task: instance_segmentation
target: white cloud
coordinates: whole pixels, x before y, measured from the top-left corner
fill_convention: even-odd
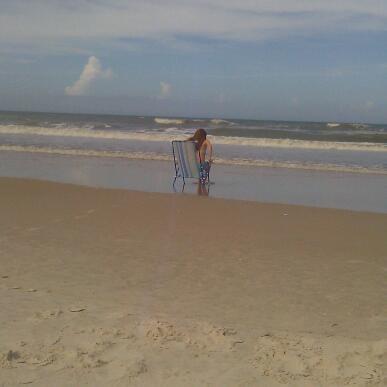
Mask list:
[[[2,11],[0,15],[0,42],[17,42],[66,39],[98,39],[127,38],[172,39],[181,36],[194,36],[213,39],[234,40],[260,40],[292,35],[305,35],[338,31],[375,30],[387,31],[387,0],[309,0],[284,0],[280,1],[266,0],[242,0],[238,2],[234,0],[166,0],[162,1],[146,0],[77,0],[62,1],[56,0],[36,0],[28,2],[24,0],[1,0]]]
[[[163,99],[164,98],[166,98],[170,96],[172,89],[172,85],[164,81],[161,81],[160,84],[160,95],[159,97]]]
[[[113,74],[110,69],[103,70],[99,59],[94,56],[90,56],[88,61],[83,70],[78,80],[72,85],[65,88],[66,95],[74,96],[77,95],[85,95],[87,92],[91,83],[98,79],[103,78],[111,78]]]

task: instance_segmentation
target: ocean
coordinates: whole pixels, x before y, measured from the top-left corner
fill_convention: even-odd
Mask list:
[[[387,175],[387,125],[359,123],[278,121],[202,118],[110,115],[15,112],[0,112],[0,151],[38,153],[90,157],[119,158],[145,160],[172,160],[171,141],[177,139],[186,139],[199,127],[205,129],[214,145],[215,164],[226,165],[238,165],[259,168],[263,167],[376,174]]]

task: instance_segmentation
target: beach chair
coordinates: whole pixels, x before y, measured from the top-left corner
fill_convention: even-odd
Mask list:
[[[185,186],[185,178],[191,178],[200,179],[200,165],[197,159],[197,154],[194,141],[172,141],[172,148],[174,161],[175,171],[175,175],[173,185],[174,187],[177,178],[183,178],[183,183]],[[206,177],[206,183],[209,183],[209,170]]]

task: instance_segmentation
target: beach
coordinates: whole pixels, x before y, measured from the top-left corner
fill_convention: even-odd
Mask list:
[[[177,1],[131,0],[28,1],[0,0],[0,387],[385,387],[387,383],[387,1]]]
[[[91,385],[96,386],[345,386],[381,386],[386,384],[386,347],[385,280],[387,269],[387,217],[385,213],[364,212],[176,194],[90,187],[26,179],[1,177],[0,182],[0,293],[0,385],[65,386]]]

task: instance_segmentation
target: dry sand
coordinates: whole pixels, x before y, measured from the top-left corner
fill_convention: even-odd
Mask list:
[[[386,384],[386,333],[387,215],[237,201],[178,195],[88,188],[54,183],[2,178],[0,184],[0,386],[30,385],[35,386],[298,386],[381,386]]]

